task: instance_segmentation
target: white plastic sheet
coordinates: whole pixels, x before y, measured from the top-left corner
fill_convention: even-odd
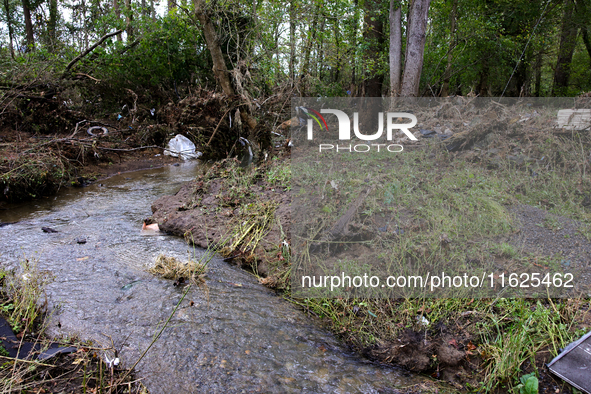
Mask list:
[[[195,146],[189,139],[182,135],[178,134],[174,138],[169,141],[167,148],[164,152],[165,155],[169,155],[175,157],[180,157],[184,160],[191,159],[195,159],[199,158],[203,153],[195,151]]]

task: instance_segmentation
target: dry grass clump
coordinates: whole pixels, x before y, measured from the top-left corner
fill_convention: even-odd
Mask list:
[[[155,266],[149,269],[150,273],[155,274],[165,279],[171,279],[176,281],[183,280],[187,280],[191,282],[196,283],[203,280],[206,268],[205,264],[200,263],[190,260],[183,262],[176,258],[162,254],[159,254],[156,260]]]

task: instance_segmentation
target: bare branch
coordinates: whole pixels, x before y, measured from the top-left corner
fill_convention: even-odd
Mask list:
[[[120,30],[113,32],[105,35],[98,41],[90,47],[85,51],[75,58],[66,66],[64,74],[68,71],[79,61],[95,49],[100,45],[108,38],[115,35],[119,34],[123,32],[123,30]]]

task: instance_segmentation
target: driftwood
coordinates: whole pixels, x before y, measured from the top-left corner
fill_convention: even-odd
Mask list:
[[[354,216],[356,212],[363,203],[371,191],[373,187],[369,187],[366,191],[359,196],[350,206],[343,216],[336,222],[327,234],[326,239],[328,241],[332,241],[341,237],[348,235],[348,225],[351,220]]]
[[[318,251],[323,243],[329,243],[350,235],[348,228],[350,222],[353,218],[359,208],[364,202],[374,187],[369,187],[366,191],[361,193],[355,201],[351,203],[348,209],[329,230],[324,233],[320,240],[321,242],[310,245],[310,251],[313,252]]]
[[[66,67],[65,70],[64,75],[79,61],[95,49],[100,45],[108,38],[115,35],[119,34],[123,32],[123,30],[119,30],[114,32],[105,35],[94,44],[85,51],[72,60]]]

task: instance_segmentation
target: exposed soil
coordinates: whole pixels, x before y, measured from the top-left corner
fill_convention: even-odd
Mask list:
[[[233,172],[242,171],[236,159],[229,159],[215,164],[204,174],[186,184],[173,196],[164,196],[153,203],[152,207],[153,215],[151,220],[158,223],[161,230],[184,237],[189,242],[205,249],[214,245],[222,245],[222,253],[239,265],[243,265],[264,277],[279,275],[286,269],[282,262],[282,243],[288,240],[291,221],[290,194],[284,187],[269,184],[264,176],[269,165],[259,166],[251,176],[253,183],[241,188],[231,182]],[[254,227],[237,234],[232,233],[240,224],[252,221]],[[266,208],[273,219],[266,223],[263,215]],[[263,236],[258,243],[255,239],[258,230]],[[234,247],[230,247],[238,238],[243,238]]]

